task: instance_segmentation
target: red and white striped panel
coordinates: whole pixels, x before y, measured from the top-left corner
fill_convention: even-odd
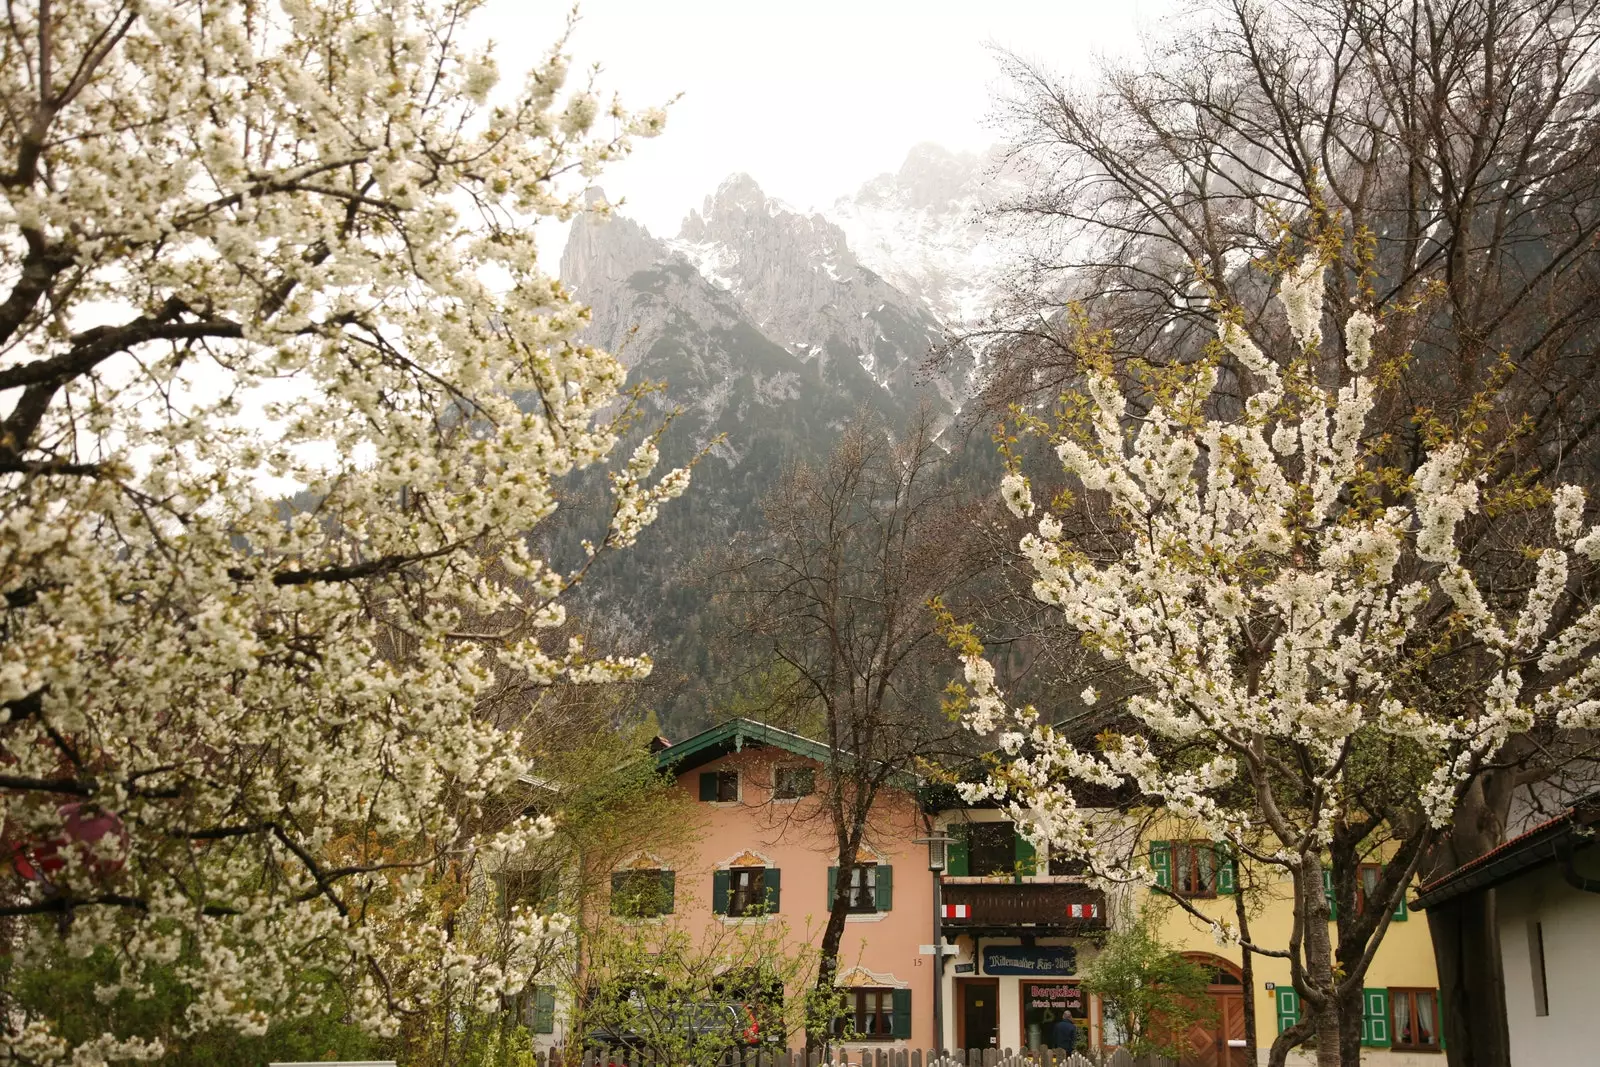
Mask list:
[[[1098,905],[1093,903],[1085,904],[1068,904],[1067,911],[1068,916],[1072,918],[1098,918]]]
[[[964,904],[946,904],[941,906],[942,913],[942,917],[948,919],[952,918],[963,919],[971,918],[970,905]]]

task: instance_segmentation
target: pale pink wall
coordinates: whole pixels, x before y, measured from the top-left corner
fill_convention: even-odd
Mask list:
[[[831,825],[815,797],[791,802],[771,798],[774,765],[809,762],[781,750],[762,748],[737,753],[681,773],[677,783],[693,798],[700,825],[687,829],[682,841],[657,843],[648,850],[676,871],[677,920],[689,926],[727,921],[712,912],[712,872],[746,850],[758,852],[783,873],[779,915],[786,922],[791,940],[819,944],[827,916],[826,885],[828,868],[836,864]],[[915,799],[898,790],[886,790],[876,806],[862,858],[893,865],[893,903],[890,912],[848,920],[840,951],[841,973],[860,966],[883,980],[882,984],[912,989],[912,1036],[910,1042],[873,1042],[874,1046],[902,1044],[925,1049],[932,1045],[932,957],[920,955],[917,949],[931,940],[932,886],[924,846],[913,842],[927,833]],[[741,799],[733,805],[698,801],[700,773],[718,770],[740,771]]]

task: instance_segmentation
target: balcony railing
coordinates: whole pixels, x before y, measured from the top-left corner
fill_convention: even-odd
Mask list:
[[[971,884],[946,882],[942,889],[942,903],[946,906],[942,924],[948,929],[1017,926],[1047,926],[1086,931],[1107,928],[1106,901],[1104,892],[1081,884],[1061,883]]]

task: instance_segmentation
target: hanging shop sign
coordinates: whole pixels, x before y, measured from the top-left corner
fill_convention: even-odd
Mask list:
[[[1076,973],[1076,948],[1072,946],[990,946],[982,948],[982,972],[987,975],[1055,975],[1068,976]]]

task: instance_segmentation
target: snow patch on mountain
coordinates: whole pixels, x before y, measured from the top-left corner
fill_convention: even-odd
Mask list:
[[[981,319],[994,308],[1007,262],[999,242],[993,239],[983,216],[1012,182],[995,154],[955,153],[935,144],[919,144],[911,149],[898,172],[881,174],[862,185],[854,195],[837,200],[827,215],[841,229],[859,261],[899,289],[922,300],[944,322],[958,327]]]

